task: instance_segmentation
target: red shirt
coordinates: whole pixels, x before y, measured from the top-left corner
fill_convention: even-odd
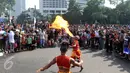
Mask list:
[[[73,47],[73,50],[78,50],[79,48],[79,44],[78,40],[74,40],[74,44],[72,45],[77,45]]]
[[[66,56],[63,56],[61,55],[56,57],[56,62],[58,67],[62,67],[68,69],[70,69],[70,57]]]
[[[91,33],[91,38],[94,38],[95,36],[95,34],[93,33]]]

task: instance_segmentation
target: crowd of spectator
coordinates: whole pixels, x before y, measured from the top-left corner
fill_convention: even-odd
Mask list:
[[[65,33],[64,29],[59,30],[53,29],[49,29],[50,24],[47,22],[39,22],[34,25],[35,24],[22,24],[24,25],[16,24],[12,23],[12,25],[8,25],[8,24],[1,23],[0,28],[0,51],[2,51],[5,53],[12,53],[20,51],[29,50],[33,50],[37,48],[44,48],[51,47],[55,47],[59,45],[63,39],[66,39],[70,41],[70,45],[72,41],[68,34]],[[115,52],[121,56],[125,57],[124,56],[126,53],[127,50],[127,54],[129,58],[130,50],[128,50],[128,49],[124,51],[124,48],[129,48],[130,44],[130,29],[128,25],[98,25],[92,24],[94,25],[85,24],[87,25],[70,25],[70,30],[74,35],[78,35],[80,37],[79,42],[81,48],[84,49],[100,49],[98,50],[106,49],[106,52],[110,54],[114,52]],[[126,43],[127,41],[127,45]]]

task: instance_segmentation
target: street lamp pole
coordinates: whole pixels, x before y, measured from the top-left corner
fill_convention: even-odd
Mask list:
[[[35,29],[36,19],[36,5],[33,7],[35,8],[34,13],[34,27]]]
[[[82,21],[83,11],[82,9],[80,12],[81,14],[80,19],[80,23],[82,26]]]
[[[11,24],[11,9],[9,9],[9,21]],[[11,0],[7,0],[9,1],[10,8],[11,6]]]

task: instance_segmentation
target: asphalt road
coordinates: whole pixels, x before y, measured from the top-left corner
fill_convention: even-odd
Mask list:
[[[36,73],[36,70],[39,69],[39,68],[44,66],[51,61],[54,57],[59,55],[60,53],[59,48],[48,48],[44,49],[37,49],[37,50],[21,52],[13,54],[7,55],[2,56],[4,57],[0,57],[0,73]],[[106,55],[104,51],[96,51],[86,50],[82,50],[82,58],[84,61],[84,70],[80,73],[130,73],[130,62],[126,60],[123,60],[112,55]],[[40,73],[57,73],[58,70],[56,65],[53,66],[47,70],[43,72]],[[71,70],[72,72],[73,73],[79,73],[80,68],[75,68]],[[72,54],[71,53],[71,50],[69,50],[67,54],[68,55]]]

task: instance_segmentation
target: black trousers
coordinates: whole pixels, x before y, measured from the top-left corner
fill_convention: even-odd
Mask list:
[[[120,46],[118,48],[120,53],[123,53],[123,46],[124,42],[122,41],[121,40],[118,46]]]
[[[31,50],[32,46],[31,48],[31,44],[27,44],[27,49],[30,50]]]
[[[106,53],[107,51],[108,53],[113,51],[113,44],[111,43],[106,43],[105,45],[106,49]]]
[[[94,38],[91,38],[91,48],[94,49],[95,47],[95,45],[94,40],[95,42]]]
[[[97,37],[95,37],[95,44],[97,44],[98,43],[99,45],[99,38]]]

